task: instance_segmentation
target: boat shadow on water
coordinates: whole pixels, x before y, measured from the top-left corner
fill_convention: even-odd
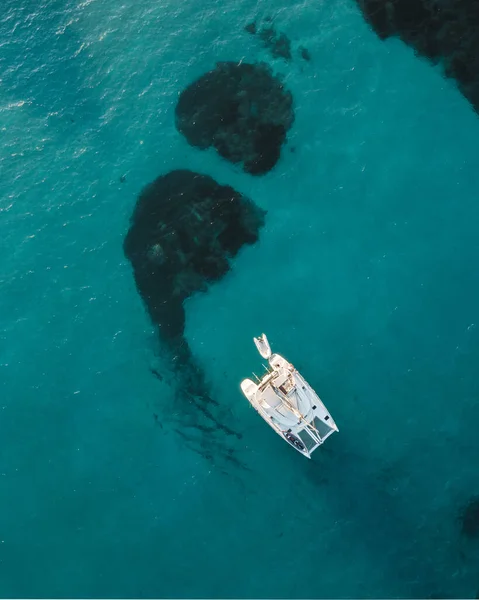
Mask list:
[[[424,519],[425,515],[416,511],[398,490],[407,487],[409,479],[407,465],[402,465],[400,461],[388,464],[381,464],[347,446],[343,436],[340,446],[338,441],[325,445],[312,461],[305,461],[301,466],[303,474],[312,486],[321,489],[321,502],[327,501],[337,517],[338,527],[347,529],[343,537],[358,540],[359,552],[370,552],[372,562],[386,575],[384,579],[397,584],[395,588],[402,597],[445,598],[464,597],[463,583],[459,580],[453,583],[452,572],[458,574],[461,568],[460,557],[454,550],[438,542],[438,524]]]

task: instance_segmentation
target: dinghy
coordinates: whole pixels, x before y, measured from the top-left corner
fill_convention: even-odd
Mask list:
[[[269,365],[266,369],[266,374],[260,379],[256,377],[256,383],[250,379],[244,379],[241,383],[241,390],[250,403],[269,425],[287,442],[307,458],[311,458],[311,454],[333,433],[339,431],[337,426],[329,412],[316,393],[292,364],[278,354],[272,354],[266,334],[262,334],[259,338],[254,338],[254,342],[261,356],[268,361]]]

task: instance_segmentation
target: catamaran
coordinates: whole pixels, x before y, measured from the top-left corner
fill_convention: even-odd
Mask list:
[[[250,379],[244,379],[241,383],[241,390],[250,403],[269,425],[287,442],[307,458],[311,458],[311,454],[333,433],[339,431],[337,426],[329,412],[316,393],[292,364],[278,354],[272,354],[266,334],[253,338],[260,355],[269,362],[269,367],[265,367],[266,373],[261,379],[256,376],[256,383]]]

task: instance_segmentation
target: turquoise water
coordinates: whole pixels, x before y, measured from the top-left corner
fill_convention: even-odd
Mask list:
[[[107,1],[34,2],[6,0],[0,18],[1,116],[0,369],[0,596],[5,597],[429,597],[474,597],[479,588],[478,543],[462,536],[458,517],[462,506],[477,492],[479,385],[475,376],[479,355],[478,141],[479,120],[453,84],[397,40],[382,42],[369,29],[352,0],[334,0],[329,3],[239,0],[235,2]],[[269,214],[258,244],[243,249],[226,278],[187,302],[187,337],[229,425],[244,435],[231,443],[247,469],[209,461],[187,448],[168,418],[175,413],[175,381],[154,379],[150,367],[168,372],[121,246],[138,193],[148,182],[175,167],[200,171],[248,195]],[[262,178],[253,178],[219,158],[213,150],[201,152],[189,146],[173,127],[177,93],[220,60],[261,60],[282,74],[294,97],[296,119],[277,167]],[[259,367],[252,337],[265,330],[274,348],[299,367],[327,404],[341,430],[308,462],[268,430],[239,393],[239,381]],[[312,62],[276,60],[242,27],[257,16],[272,15],[276,27],[311,52]]]

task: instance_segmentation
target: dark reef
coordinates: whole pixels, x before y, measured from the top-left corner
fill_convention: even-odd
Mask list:
[[[124,242],[124,253],[131,263],[137,288],[152,321],[157,326],[162,344],[170,357],[173,371],[180,376],[181,388],[177,395],[196,407],[208,424],[194,422],[195,429],[209,434],[216,429],[236,435],[225,423],[211,412],[211,407],[217,404],[209,395],[202,371],[196,364],[184,336],[185,322],[184,300],[197,292],[206,291],[211,283],[219,281],[231,268],[231,261],[244,245],[256,243],[265,219],[265,212],[233,188],[219,184],[211,177],[186,170],[175,170],[158,178],[143,190],[139,197],[132,216],[130,227]],[[183,426],[187,415],[182,415]]]
[[[274,58],[282,58],[286,60],[291,60],[292,56],[291,51],[291,43],[288,37],[282,32],[278,33],[273,26],[269,26],[262,28],[259,32],[259,36],[265,47],[269,49]]]
[[[258,240],[259,230],[263,225],[265,212],[248,199],[230,187],[220,185],[210,177],[187,170],[175,170],[157,179],[141,193],[132,216],[131,225],[124,243],[124,250],[133,267],[136,284],[153,322],[158,325],[161,338],[173,347],[182,346],[185,323],[183,301],[196,292],[206,291],[209,284],[219,280],[229,271],[231,260],[245,244],[253,244]]]
[[[461,530],[463,535],[469,538],[479,538],[479,496],[473,496],[463,509],[460,515]]]
[[[434,63],[440,63],[443,67],[446,75],[456,80],[461,91],[478,112],[479,108],[479,3],[474,0],[358,0],[357,1],[366,19],[380,38],[385,39],[392,36],[397,36],[404,42],[414,48],[416,53],[427,58]]]
[[[194,82],[181,93],[176,109],[176,127],[186,138],[191,145],[203,149],[213,146],[223,158],[233,163],[240,163],[246,172],[255,175],[261,175],[271,170],[279,159],[282,145],[286,139],[287,132],[294,122],[293,99],[291,93],[285,90],[282,82],[265,63],[252,64],[231,62],[220,62],[215,69],[207,73]]]
[[[309,62],[311,61],[311,55],[308,49],[304,47],[300,47],[299,50],[300,56],[305,60]]]
[[[269,50],[271,54],[274,58],[282,58],[288,61],[292,59],[291,47],[291,43],[288,37],[283,33],[278,31],[270,24],[264,26],[259,29],[256,22],[251,22],[245,26],[244,30],[253,35],[258,34],[265,48]],[[272,19],[267,17],[266,22],[271,23]]]

